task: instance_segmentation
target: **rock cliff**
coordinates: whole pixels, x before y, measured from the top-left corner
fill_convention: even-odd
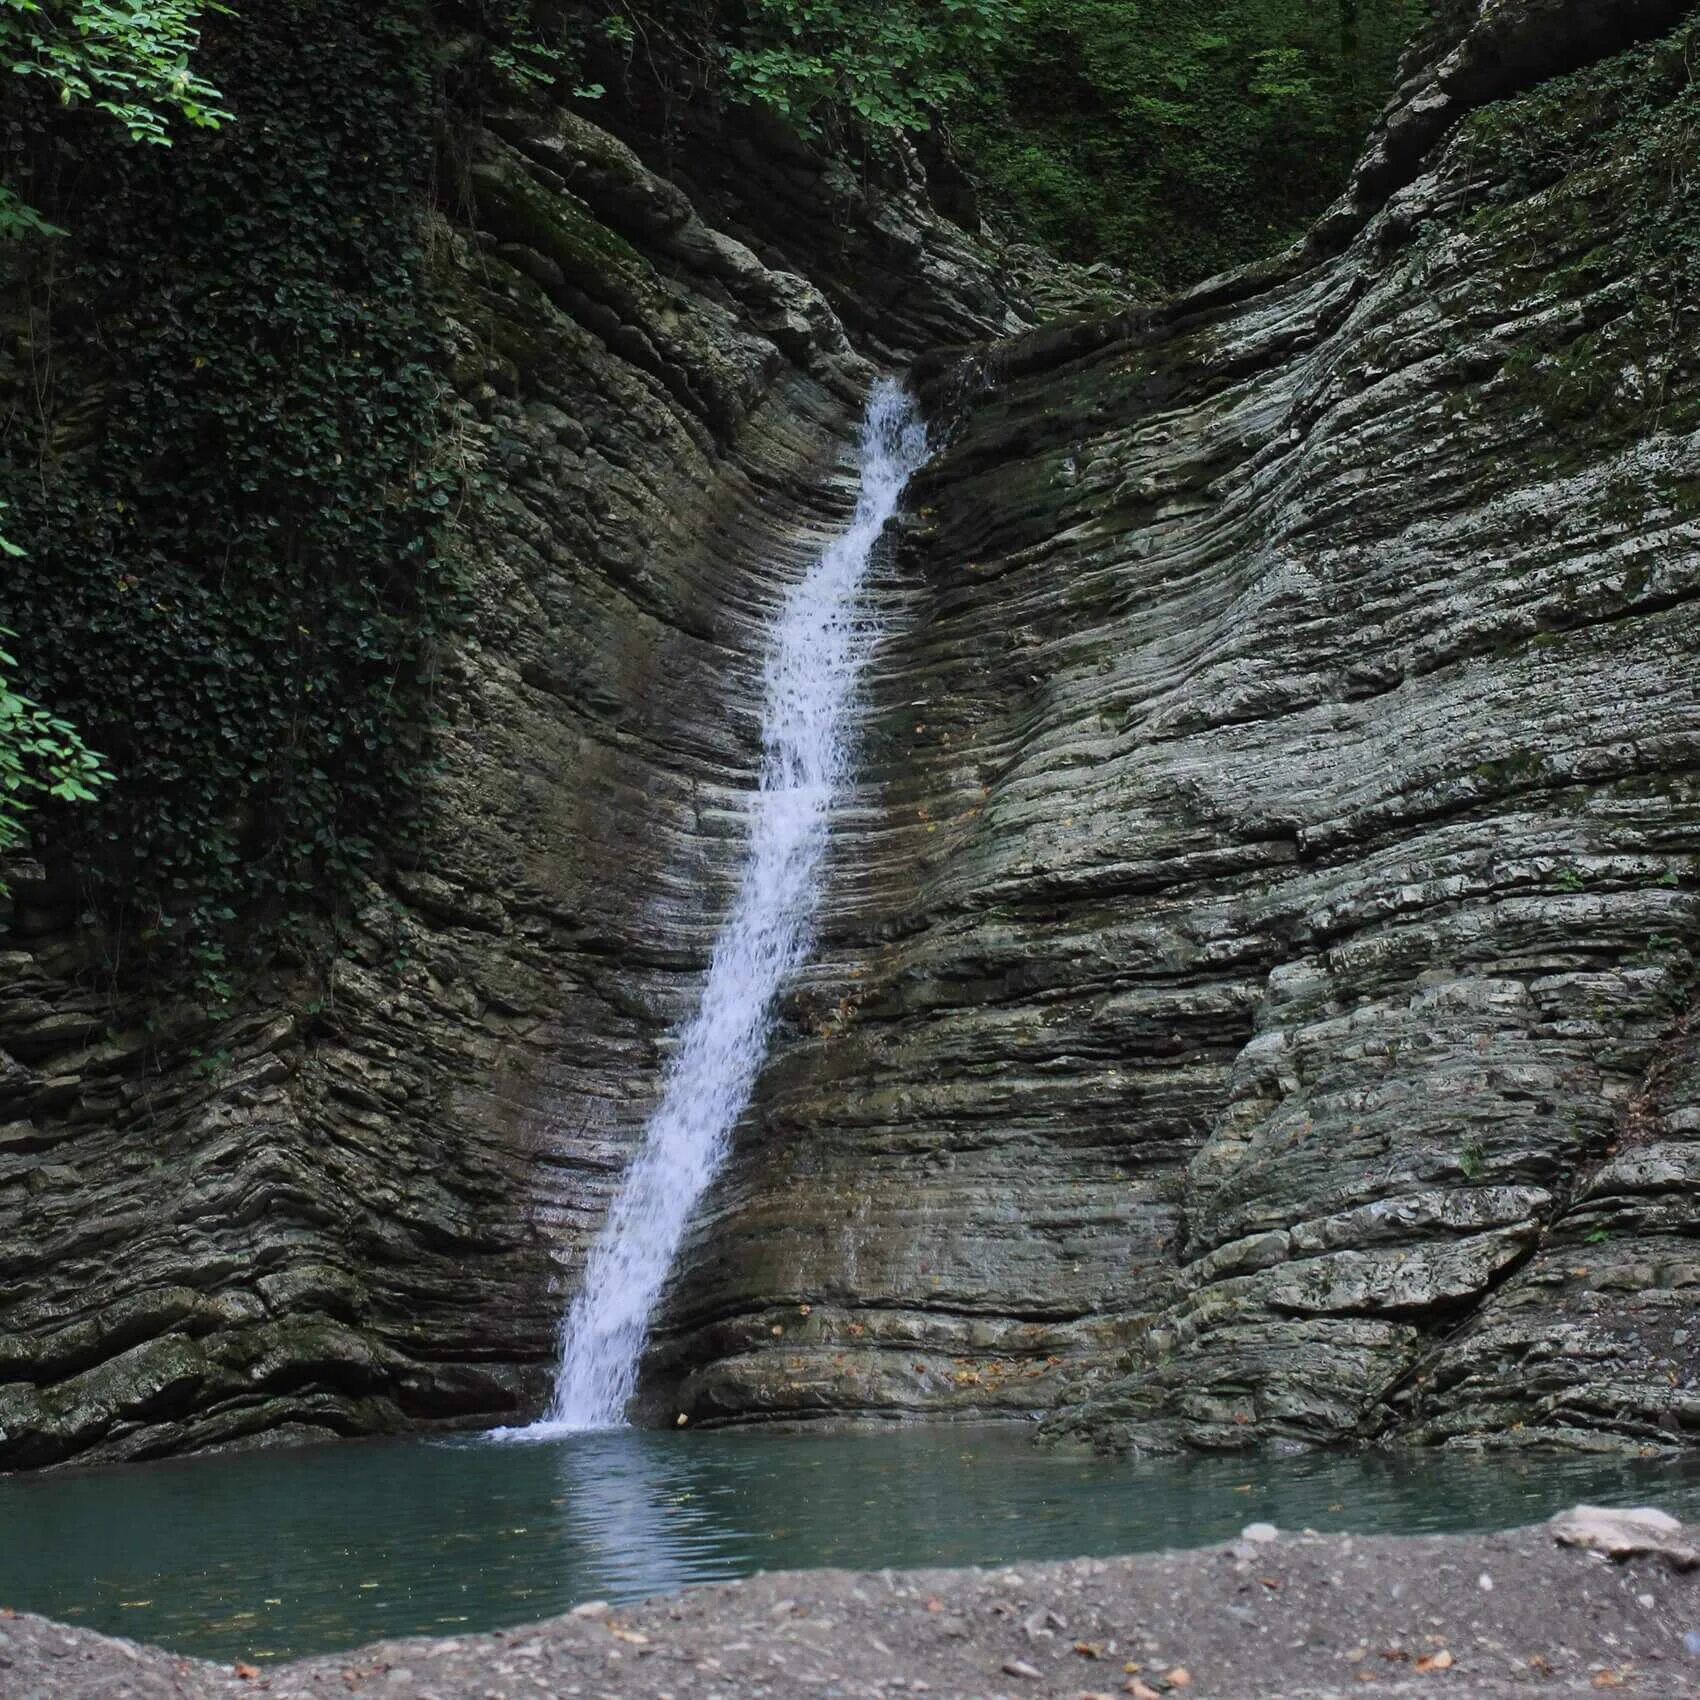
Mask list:
[[[420,844],[373,878],[336,958],[220,1026],[94,995],[63,869],[18,867],[0,997],[0,1466],[164,1452],[258,1435],[513,1418],[540,1404],[559,1310],[654,1092],[669,1024],[690,1005],[739,849],[763,619],[791,571],[846,510],[847,444],[869,365],[917,356],[943,449],[879,588],[890,630],[872,688],[861,781],[837,838],[817,961],[786,1005],[770,1069],[680,1266],[645,1377],[651,1409],[703,1421],[850,1414],[1052,1412],[1054,1431],[1149,1447],[1388,1435],[1432,1441],[1684,1444],[1700,1430],[1700,1048],[1687,1013],[1700,930],[1700,363],[1693,27],[1675,4],[1486,0],[1448,8],[1348,193],[1302,249],[1161,308],[1030,333],[986,254],[928,209],[920,179],[872,199],[767,146],[702,135],[664,177],[638,123],[489,114],[431,222],[449,284],[463,448],[499,491],[455,539],[475,581],[475,627],[444,680],[447,725]]]
[[[1423,49],[1364,170],[1309,243],[1256,275],[1217,280],[1158,314],[1027,337],[936,369],[934,403],[957,421],[903,554],[910,592],[886,661],[820,963],[799,995],[736,1169],[697,1236],[656,1369],[697,1418],[833,1410],[1057,1410],[1051,1431],[1146,1447],[1396,1435],[1430,1441],[1682,1444],[1700,1428],[1693,991],[1697,907],[1700,381],[1694,300],[1693,25],[1654,43],[1673,7],[1485,6]]]

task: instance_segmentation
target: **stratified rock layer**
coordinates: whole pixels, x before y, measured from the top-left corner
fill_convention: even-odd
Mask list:
[[[1448,117],[1406,161],[1370,218],[1363,175],[1329,227],[1359,230],[1335,260],[1289,256],[1264,284],[1224,279],[1158,317],[1005,344],[932,385],[959,425],[926,481],[904,561],[917,587],[886,653],[859,804],[846,824],[822,961],[801,992],[735,1169],[693,1244],[655,1370],[693,1416],[1063,1406],[1055,1429],[1141,1447],[1404,1434],[1427,1440],[1682,1443],[1700,1434],[1700,1250],[1695,1239],[1696,1083],[1688,1009],[1700,923],[1700,313],[1695,306],[1692,28],[1553,81],[1543,72],[1668,20],[1670,8],[1620,8],[1614,33],[1586,8],[1495,7],[1408,88],[1390,136],[1438,100]],[[1515,43],[1574,14],[1577,35],[1520,58]]]
[[[564,1293],[654,1096],[666,1030],[689,1006],[734,875],[757,758],[760,660],[770,610],[851,507],[854,433],[870,375],[821,292],[700,219],[684,196],[608,133],[563,112],[551,120],[498,114],[464,141],[465,179],[444,196],[469,223],[435,218],[433,241],[453,304],[461,457],[497,491],[457,536],[475,582],[475,628],[443,679],[446,728],[420,842],[354,902],[334,962],[216,1027],[192,1011],[120,1005],[77,988],[88,967],[66,870],[9,867],[14,900],[0,987],[0,1468],[79,1457],[142,1456],[252,1436],[364,1431],[420,1422],[523,1419],[544,1399]],[[1012,322],[1005,307],[984,318],[990,274],[942,264],[925,313],[960,337]],[[937,225],[922,203],[881,215],[914,235]]]

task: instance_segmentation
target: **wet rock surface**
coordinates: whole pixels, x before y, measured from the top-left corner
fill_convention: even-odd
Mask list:
[[[302,957],[228,1021],[82,991],[88,956],[67,871],[16,862],[0,964],[0,1468],[163,1453],[244,1441],[514,1419],[543,1401],[561,1305],[655,1092],[665,1032],[690,1006],[734,873],[758,757],[757,696],[767,614],[853,503],[853,438],[873,366],[855,351],[821,290],[716,227],[614,135],[567,114],[494,114],[464,141],[464,182],[448,185],[431,235],[453,305],[461,454],[498,492],[454,539],[474,578],[475,629],[442,678],[445,727],[419,842],[353,898],[329,965]],[[913,307],[963,335],[1017,321],[988,294],[990,269],[961,235]],[[920,240],[938,219],[920,202],[880,215]],[[951,305],[956,281],[977,305]]]
[[[280,1667],[217,1668],[28,1617],[0,1617],[0,1670],[16,1700],[200,1700],[259,1692],[290,1700],[326,1695],[436,1696],[436,1700],[523,1700],[524,1696],[845,1695],[935,1694],[942,1700],[1180,1696],[1185,1700],[1342,1700],[1346,1696],[1472,1696],[1639,1694],[1673,1700],[1700,1693],[1700,1659],[1685,1646],[1700,1611],[1700,1577],[1655,1554],[1619,1561],[1559,1544],[1552,1525],[1502,1535],[1403,1539],[1297,1535],[1256,1524],[1229,1547],[1128,1559],[1023,1566],[1020,1570],[778,1573],[621,1609],[590,1603],[559,1619],[491,1635],[391,1642]]]

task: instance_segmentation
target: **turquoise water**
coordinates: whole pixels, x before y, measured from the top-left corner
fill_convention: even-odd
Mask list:
[[[0,1478],[0,1603],[215,1659],[292,1657],[404,1634],[474,1631],[550,1615],[589,1598],[623,1600],[761,1569],[973,1564],[1126,1552],[1223,1540],[1254,1519],[1326,1530],[1421,1532],[1495,1528],[1536,1521],[1577,1500],[1657,1504],[1700,1519],[1700,1470],[1690,1466],[1555,1459],[1330,1457],[1124,1462],[1033,1448],[1027,1429],[931,1426],[866,1433],[604,1433],[518,1446],[468,1440],[351,1443],[84,1472]]]

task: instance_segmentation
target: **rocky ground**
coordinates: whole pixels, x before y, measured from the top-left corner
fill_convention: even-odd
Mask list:
[[[549,1622],[485,1636],[393,1642],[271,1669],[219,1668],[17,1614],[0,1623],[0,1689],[9,1700],[198,1700],[264,1693],[278,1700],[367,1693],[395,1700],[525,1700],[537,1696],[857,1696],[928,1694],[939,1700],[1042,1696],[1201,1700],[1343,1700],[1347,1696],[1571,1696],[1613,1691],[1672,1700],[1700,1694],[1700,1556],[1674,1521],[1656,1514],[1576,1511],[1532,1529],[1487,1536],[1399,1539],[1285,1534],[1258,1524],[1229,1546],[1121,1560],[1088,1560],[1001,1570],[776,1573],[616,1610],[595,1602]]]

